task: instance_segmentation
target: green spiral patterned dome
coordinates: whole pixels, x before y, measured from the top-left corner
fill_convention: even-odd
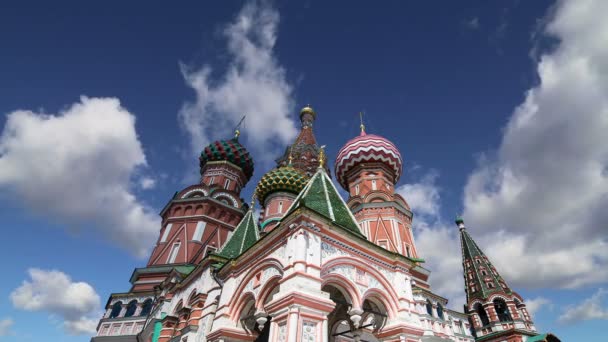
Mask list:
[[[234,138],[227,140],[219,140],[211,143],[201,152],[200,161],[200,165],[201,175],[205,165],[209,162],[216,161],[228,161],[241,168],[248,181],[252,177],[254,169],[254,163],[248,151],[239,142],[237,137]]]
[[[282,191],[297,194],[302,190],[308,181],[308,178],[302,173],[294,168],[290,165],[271,170],[262,177],[256,189],[256,193],[260,203],[263,203],[267,196],[273,192]]]

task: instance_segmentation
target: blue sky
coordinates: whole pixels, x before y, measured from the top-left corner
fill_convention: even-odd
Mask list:
[[[364,111],[367,131],[385,136],[399,147],[406,165],[398,189],[415,211],[416,242],[431,271],[432,287],[451,300],[450,305],[459,309],[464,298],[458,240],[452,218],[463,212],[468,228],[508,282],[526,298],[540,330],[552,331],[566,341],[601,341],[600,326],[608,317],[608,263],[605,207],[608,203],[608,149],[604,140],[608,108],[608,26],[600,15],[608,10],[603,0],[575,2],[545,1],[387,2],[377,8],[358,1],[311,2],[181,2],[171,7],[165,2],[128,3],[113,1],[101,3],[63,2],[6,4],[0,13],[0,157],[0,212],[7,241],[1,253],[6,259],[0,290],[0,340],[83,341],[110,293],[126,291],[132,268],[146,264],[145,256],[157,234],[158,213],[174,193],[196,179],[198,153],[210,139],[226,138],[242,114],[247,114],[241,138],[256,159],[256,172],[242,196],[248,199],[257,181],[296,133],[298,109],[309,102],[317,110],[316,137],[333,158],[344,143],[358,133],[358,111]],[[67,287],[82,296],[78,302],[65,291]]]

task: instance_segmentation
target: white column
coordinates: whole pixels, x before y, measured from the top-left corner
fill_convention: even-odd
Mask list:
[[[296,342],[300,339],[297,338],[298,327],[298,324],[299,308],[290,308],[289,319],[288,333],[287,340],[289,342]]]

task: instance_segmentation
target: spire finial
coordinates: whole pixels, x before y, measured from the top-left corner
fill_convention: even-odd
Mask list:
[[[360,119],[360,123],[361,135],[365,135],[366,134],[365,131],[365,126],[363,122],[363,116],[364,112],[362,111],[360,112],[359,113]]]
[[[319,167],[322,169],[325,163],[326,156],[325,151],[325,145],[324,145],[320,147],[318,159],[319,159]]]
[[[241,125],[243,122],[246,116],[247,115],[243,115],[243,116],[238,123],[235,128],[234,131],[235,132],[234,139],[238,139],[241,133],[240,130]]]
[[[465,229],[464,221],[461,215],[457,215],[455,219],[455,222],[457,226],[461,229]]]

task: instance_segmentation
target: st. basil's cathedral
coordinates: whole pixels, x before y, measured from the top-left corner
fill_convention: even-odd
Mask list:
[[[313,129],[317,114],[309,105],[300,111],[301,129],[296,139],[277,160],[277,166],[261,177],[249,205],[239,195],[254,173],[253,157],[239,141],[239,131],[232,139],[216,141],[205,147],[200,156],[200,182],[177,191],[160,213],[162,221],[157,242],[146,266],[133,270],[128,291],[111,294],[92,342],[221,342],[254,341],[290,342],[395,341],[405,342],[458,341],[559,342],[557,336],[538,332],[521,296],[511,289],[468,232],[462,218],[456,218],[456,227],[460,232],[466,301],[463,312],[447,309],[447,299],[434,292],[429,283],[431,271],[424,267],[424,256],[417,250],[412,225],[413,214],[405,198],[394,192],[403,170],[403,160],[397,147],[385,137],[367,133],[362,124],[360,135],[347,142],[339,151],[334,166],[336,182],[349,194],[345,202],[331,177],[324,149],[318,146]],[[257,201],[261,207],[258,221],[253,217]]]

